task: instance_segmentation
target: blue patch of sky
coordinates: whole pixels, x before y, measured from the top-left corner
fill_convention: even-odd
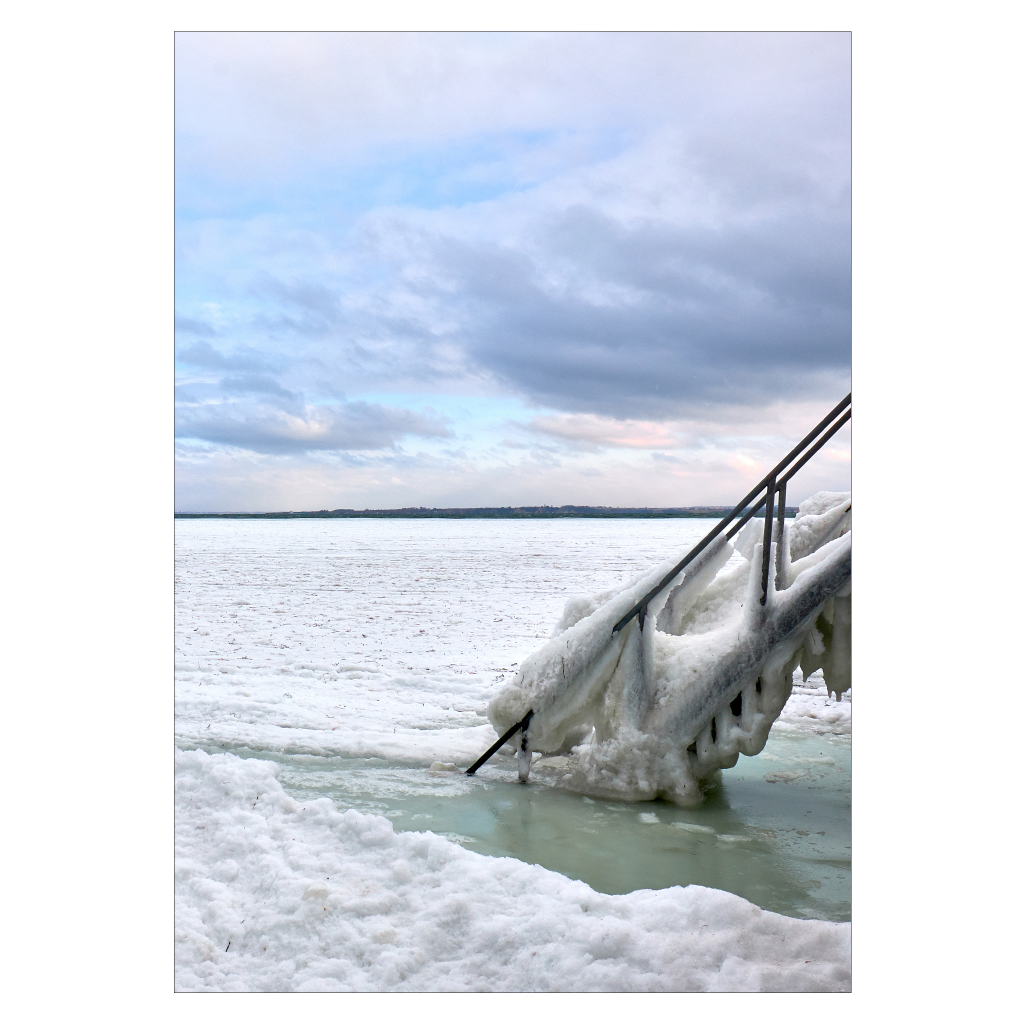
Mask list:
[[[189,168],[183,155],[176,181],[176,214],[184,246],[194,239],[192,228],[217,222],[212,244],[223,249],[218,257],[204,241],[194,264],[187,256],[177,260],[176,287],[179,314],[207,321],[203,306],[213,301],[221,305],[222,334],[252,343],[263,331],[253,332],[252,318],[268,305],[252,291],[262,270],[292,278],[294,269],[303,277],[321,278],[319,254],[305,250],[319,245],[300,233],[306,231],[337,252],[345,251],[347,234],[360,215],[387,205],[427,209],[472,205],[535,186],[539,181],[576,166],[614,157],[630,144],[633,131],[621,127],[570,133],[552,130],[476,135],[444,143],[381,145],[361,161],[338,159],[329,167],[322,158],[311,159],[305,169],[294,167],[290,175],[242,173],[239,181]],[[391,271],[363,259],[347,272],[335,264],[330,284],[340,292],[385,284]],[[251,237],[246,225],[262,220]]]
[[[373,403],[421,412],[429,408],[439,415],[451,419],[454,430],[483,428],[492,429],[508,421],[522,422],[536,416],[549,414],[553,411],[528,405],[517,397],[505,395],[473,395],[417,392],[375,391],[346,394],[346,400]],[[333,400],[320,400],[314,404],[330,405],[339,403]]]
[[[388,407],[397,407],[420,413],[431,412],[446,419],[456,437],[444,439],[409,437],[402,442],[405,449],[444,452],[451,449],[461,449],[479,455],[501,443],[506,437],[533,442],[533,438],[516,429],[536,416],[552,414],[554,410],[532,406],[513,396],[392,392],[394,391],[364,392],[346,394],[346,400],[381,404]],[[316,404],[337,404],[325,401]]]
[[[324,216],[330,217],[331,226],[344,229],[362,213],[384,206],[411,206],[423,209],[463,206],[487,201],[512,192],[525,190],[569,168],[617,156],[629,143],[633,134],[627,127],[569,134],[554,130],[481,135],[425,146],[393,145],[377,147],[369,158],[358,162],[339,159],[327,164],[319,158],[285,176],[268,174],[261,181],[248,174],[234,181],[181,166],[176,179],[176,214],[179,222],[188,223],[212,218],[247,219],[270,215],[285,216],[293,226],[325,229]]]

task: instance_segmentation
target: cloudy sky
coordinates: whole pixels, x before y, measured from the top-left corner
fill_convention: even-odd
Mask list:
[[[178,33],[176,48],[176,510],[235,511],[544,504],[667,505],[732,504],[850,387],[850,39],[846,33],[284,34]],[[849,428],[792,482],[791,501],[819,489],[849,486]]]

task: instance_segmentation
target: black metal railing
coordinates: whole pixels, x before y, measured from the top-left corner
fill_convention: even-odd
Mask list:
[[[730,513],[726,516],[653,588],[638,601],[613,627],[612,634],[616,633],[638,615],[642,631],[648,603],[658,594],[739,516],[743,515],[726,534],[726,539],[731,539],[754,516],[765,507],[765,521],[762,563],[761,604],[765,604],[767,598],[771,535],[776,506],[775,495],[778,494],[778,518],[780,525],[785,513],[786,487],[789,481],[852,416],[852,392],[839,403],[740,502]],[[755,498],[760,498],[752,507],[747,507]],[[790,464],[804,453],[794,465]]]
[[[768,589],[771,534],[777,511],[780,534],[785,513],[786,488],[789,481],[852,416],[852,393],[846,396],[780,463],[726,516],[653,588],[638,601],[612,628],[613,635],[638,615],[642,631],[648,603],[659,593],[717,537],[738,517],[742,517],[726,532],[726,540],[730,539],[766,505],[761,578],[761,604],[765,605]],[[534,712],[530,709],[523,719],[510,727],[465,773],[471,776],[517,732],[522,730],[524,738]],[[748,504],[756,498],[760,498],[752,507]],[[790,465],[802,453],[798,462]]]

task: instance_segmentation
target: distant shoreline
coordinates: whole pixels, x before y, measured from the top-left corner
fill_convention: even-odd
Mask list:
[[[175,519],[332,519],[339,518],[438,519],[535,519],[582,518],[722,518],[732,511],[732,507],[705,506],[669,508],[616,508],[601,506],[526,506],[493,508],[415,508],[368,510],[339,509],[299,512],[241,513],[175,513]],[[787,507],[785,513],[786,518],[794,518],[796,507]],[[756,518],[764,518],[764,509],[754,514]]]

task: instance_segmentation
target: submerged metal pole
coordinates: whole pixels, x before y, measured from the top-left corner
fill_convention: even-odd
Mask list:
[[[533,716],[533,712],[531,709],[522,720],[511,727],[464,773],[468,775],[472,775],[520,729],[525,730]]]

